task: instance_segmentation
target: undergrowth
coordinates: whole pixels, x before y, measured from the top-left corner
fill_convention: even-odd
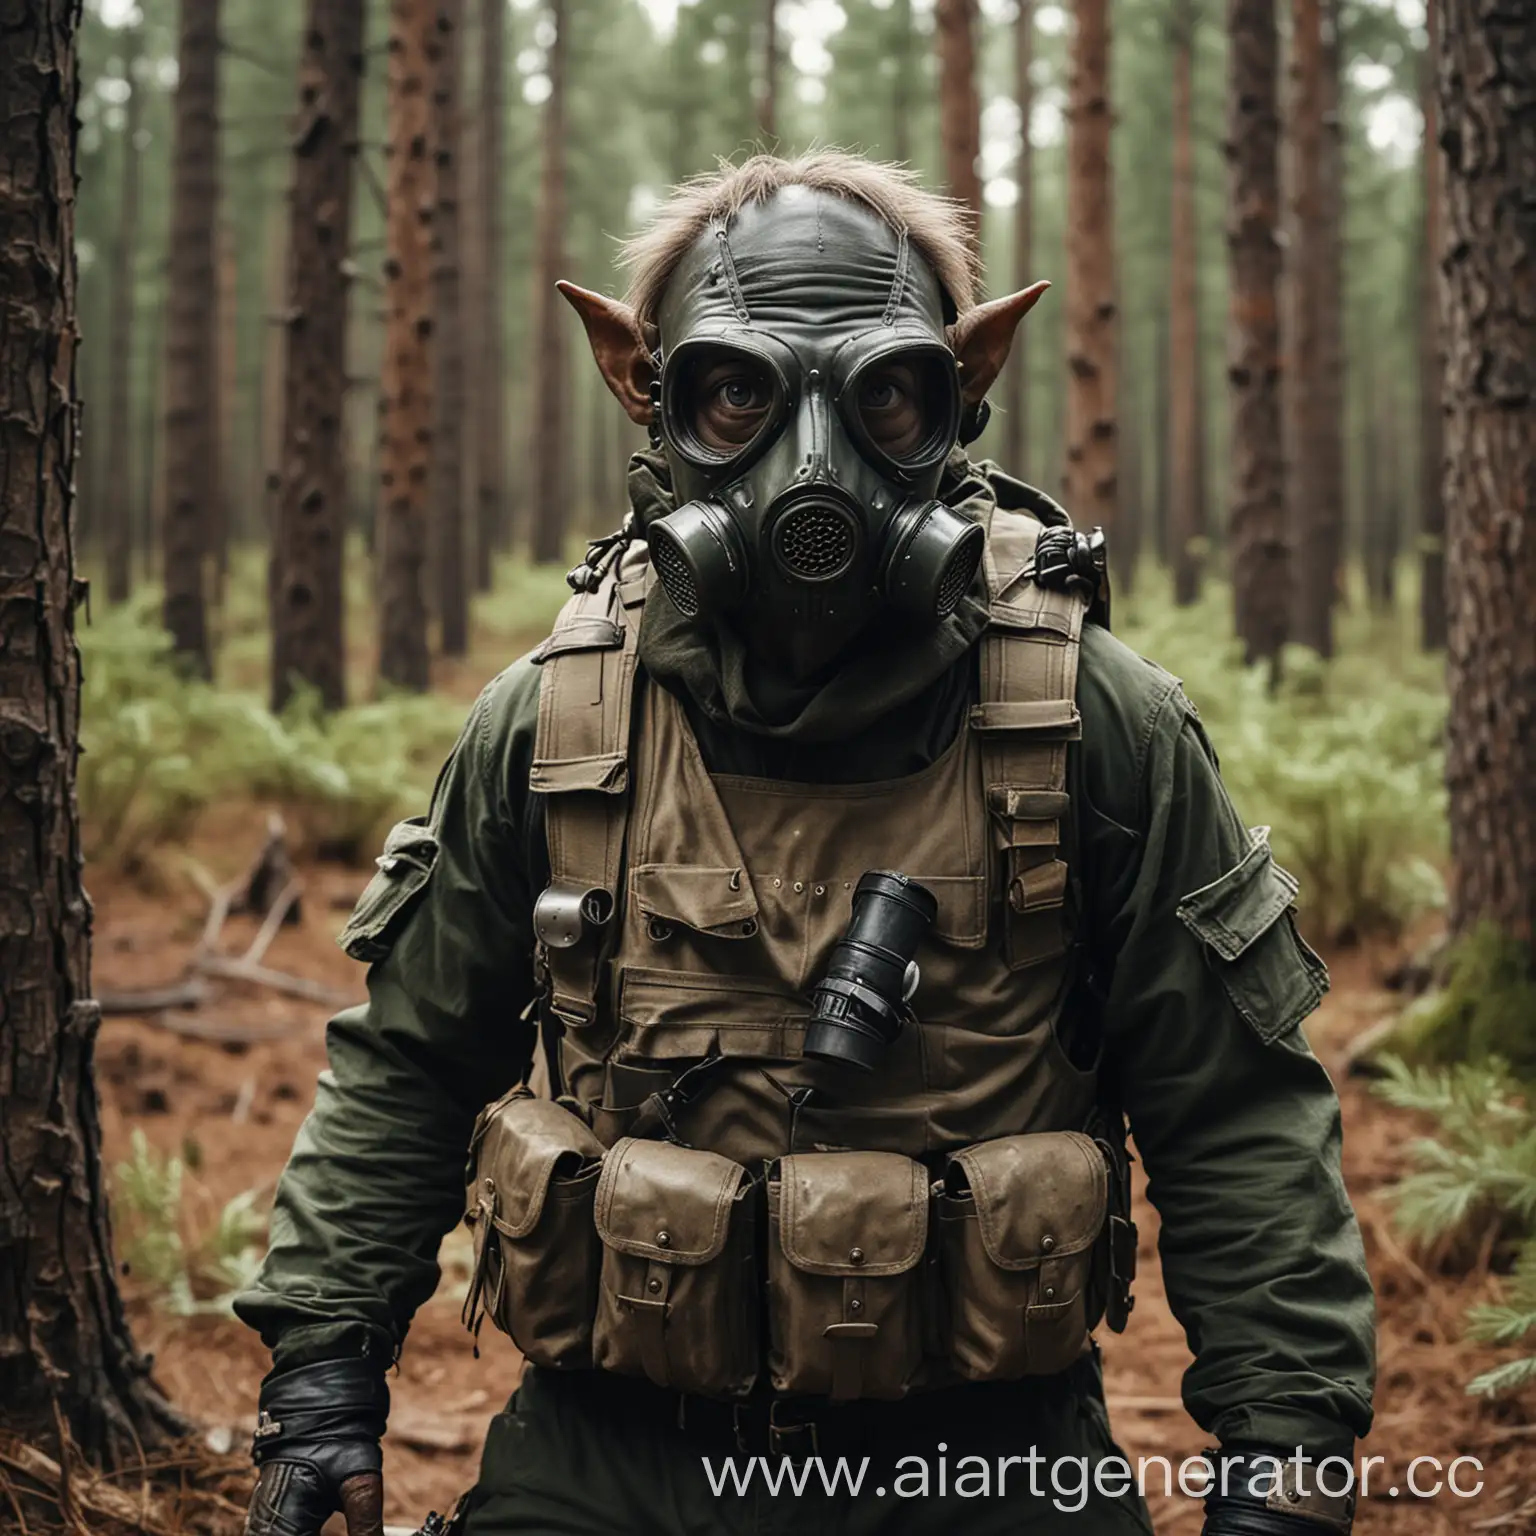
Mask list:
[[[1115,629],[1127,643],[1180,676],[1218,750],[1234,802],[1250,823],[1270,824],[1276,855],[1299,879],[1308,932],[1336,940],[1395,930],[1443,897],[1437,868],[1445,847],[1441,744],[1445,699],[1439,663],[1405,645],[1401,623],[1374,618],[1359,604],[1340,615],[1340,655],[1326,664],[1299,648],[1287,652],[1278,688],[1263,668],[1245,669],[1232,632],[1229,591],[1215,582],[1195,607],[1175,608],[1161,574],[1147,571],[1133,601],[1119,603]],[[219,687],[180,676],[157,624],[153,593],[84,627],[85,683],[80,797],[89,857],[131,870],[152,846],[183,842],[203,810],[223,800],[255,799],[279,803],[306,846],[357,859],[371,855],[389,821],[421,809],[468,708],[468,697],[397,697],[357,704],[328,717],[304,697],[277,718],[266,709],[261,566],[241,555],[234,564],[222,615]],[[474,654],[454,675],[466,695],[544,633],[566,592],[562,569],[507,561],[493,592],[476,601]],[[349,634],[369,633],[366,583],[355,575],[349,587]],[[354,697],[366,697],[366,676],[351,679]],[[349,565],[367,575],[362,552]]]
[[[1467,1319],[1468,1336],[1483,1343],[1528,1350],[1474,1378],[1468,1391],[1493,1396],[1536,1384],[1536,1106],[1505,1064],[1495,1059],[1446,1067],[1411,1066],[1396,1057],[1382,1062],[1387,1074],[1376,1090],[1391,1104],[1426,1115],[1434,1122],[1435,1134],[1415,1142],[1409,1150],[1415,1169],[1392,1189],[1399,1226],[1419,1244],[1465,1265],[1482,1255],[1509,1269],[1501,1302],[1472,1308]]]
[[[111,1185],[119,1251],[127,1273],[153,1305],[173,1315],[228,1314],[234,1295],[252,1281],[266,1246],[267,1220],[256,1190],[239,1193],[220,1208],[211,1226],[190,1235],[184,1188],[186,1164],[182,1156],[160,1152],[150,1145],[142,1129],[132,1130],[129,1158],[116,1166]]]

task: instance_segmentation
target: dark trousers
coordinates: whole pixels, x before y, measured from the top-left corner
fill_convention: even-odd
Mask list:
[[[490,1425],[479,1481],[461,1506],[463,1536],[611,1536],[712,1536],[716,1533],[784,1533],[789,1536],[924,1536],[963,1532],[968,1536],[1151,1536],[1146,1506],[1123,1478],[1096,1476],[1095,1468],[1120,1453],[1110,1436],[1097,1360],[1087,1357],[1062,1377],[1023,1383],[972,1386],[918,1395],[899,1404],[857,1404],[805,1413],[775,1411],[770,1427],[766,1407],[739,1411],[600,1373],[560,1375],[530,1367],[509,1405]]]

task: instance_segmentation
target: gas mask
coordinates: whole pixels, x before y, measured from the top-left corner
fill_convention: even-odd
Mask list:
[[[671,471],[677,508],[646,528],[651,560],[672,605],[688,618],[742,614],[849,637],[884,610],[927,626],[951,615],[975,577],[985,544],[982,527],[935,499],[945,460],[961,436],[963,408],[955,358],[945,340],[946,300],[937,278],[905,238],[858,204],[801,187],[789,187],[701,235],[675,271],[660,309],[661,370],[653,391],[656,425]]]

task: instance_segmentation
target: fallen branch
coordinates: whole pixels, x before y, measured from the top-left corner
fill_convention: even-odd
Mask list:
[[[67,1470],[36,1447],[6,1435],[0,1442],[0,1462],[42,1485],[59,1498],[62,1513],[84,1511],[127,1526],[148,1536],[172,1536],[172,1529],[158,1510],[146,1509],[144,1502],[125,1491],[92,1475],[88,1469],[76,1468]]]
[[[207,989],[200,977],[193,975],[162,987],[98,992],[96,999],[103,1014],[123,1015],[156,1013],[167,1010],[196,1008],[205,1000]]]
[[[304,1027],[304,1020],[291,1020],[245,1024],[235,1024],[197,1017],[180,1018],[170,1012],[149,1020],[153,1025],[179,1036],[224,1045],[250,1045],[288,1037]]]
[[[267,911],[261,927],[243,957],[243,963],[250,965],[259,965],[281,926],[288,920],[288,915],[298,901],[302,888],[300,881],[296,878],[291,878]]]
[[[309,979],[263,966],[250,964],[242,959],[219,955],[210,955],[201,962],[198,969],[203,974],[229,980],[241,981],[328,1006],[344,1006],[357,1000],[354,996]]]

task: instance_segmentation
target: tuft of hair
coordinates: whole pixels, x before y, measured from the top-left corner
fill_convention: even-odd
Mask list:
[[[785,186],[802,186],[864,205],[895,231],[905,230],[912,246],[925,258],[960,313],[974,305],[981,277],[980,251],[969,212],[962,202],[924,190],[912,170],[831,148],[787,158],[759,152],[738,165],[722,160],[715,171],[702,173],[674,187],[647,228],[624,244],[620,258],[630,273],[626,302],[633,308],[646,336],[653,336],[659,304],[667,284],[686,253],[715,220],[729,222],[745,207],[766,201]]]

